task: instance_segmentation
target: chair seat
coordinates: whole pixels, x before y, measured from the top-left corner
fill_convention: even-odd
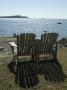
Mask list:
[[[27,61],[33,60],[32,59],[31,55],[24,55],[22,56],[18,56],[18,60]]]
[[[50,56],[50,54],[48,53],[46,54],[40,54],[39,56],[40,60],[45,60],[43,59],[50,60],[54,57]]]

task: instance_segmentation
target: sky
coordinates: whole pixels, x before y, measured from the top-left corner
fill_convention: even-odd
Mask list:
[[[0,16],[16,15],[18,15],[27,16],[31,18],[56,18],[63,19],[67,19],[67,0],[0,0]]]

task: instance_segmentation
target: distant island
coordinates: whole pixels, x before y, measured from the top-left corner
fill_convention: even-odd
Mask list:
[[[15,15],[13,16],[0,16],[0,18],[29,18],[27,16]]]

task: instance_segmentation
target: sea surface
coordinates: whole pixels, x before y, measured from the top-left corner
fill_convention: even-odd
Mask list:
[[[10,19],[6,18],[0,18],[0,37],[14,36],[13,35],[14,33],[18,34],[23,33],[35,33],[37,36],[37,38],[40,38],[41,34],[48,32],[55,32],[59,33],[59,37],[60,39],[64,37],[67,38],[67,19],[42,19],[44,18],[40,19],[33,19],[27,18],[29,19],[25,18],[27,19],[17,18],[8,18]],[[61,22],[61,24],[58,24],[58,22]]]

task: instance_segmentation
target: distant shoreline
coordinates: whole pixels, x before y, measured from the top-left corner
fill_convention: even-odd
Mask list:
[[[17,15],[13,16],[0,16],[0,18],[30,18],[26,16]]]

